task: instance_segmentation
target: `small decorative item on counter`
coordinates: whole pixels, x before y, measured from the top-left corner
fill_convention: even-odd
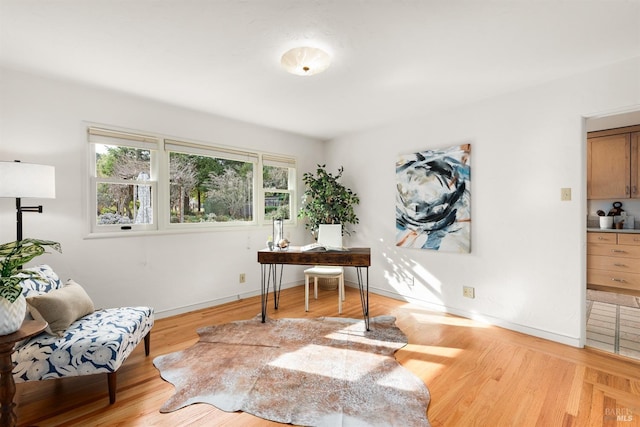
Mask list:
[[[622,210],[622,203],[618,201],[617,201],[613,203],[613,208],[609,211],[608,215],[611,216],[620,216],[624,210],[623,208]]]
[[[267,240],[267,246],[270,251],[273,251],[274,249],[274,247],[273,236],[269,236]]]
[[[600,229],[611,229],[613,225],[614,216],[600,216],[599,219]]]

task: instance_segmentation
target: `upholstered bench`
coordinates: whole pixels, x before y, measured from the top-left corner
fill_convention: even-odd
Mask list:
[[[93,304],[80,285],[70,280],[65,285],[48,265],[43,265],[25,270],[36,271],[41,277],[40,281],[35,277],[22,279],[23,294],[27,299],[29,311],[34,318],[48,321],[50,325],[47,331],[18,344],[13,355],[14,367],[13,374],[15,383],[102,373],[107,373],[110,403],[114,403],[116,398],[116,372],[138,344],[144,339],[145,345],[145,354],[149,356],[150,332],[154,322],[154,313],[152,307],[124,307],[93,310]],[[59,307],[51,308],[45,305],[57,305]]]

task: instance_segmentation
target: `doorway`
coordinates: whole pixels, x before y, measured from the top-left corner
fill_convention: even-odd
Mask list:
[[[586,300],[586,346],[640,361],[640,286],[633,290],[635,278],[640,284],[640,258],[627,258],[620,262],[611,259],[610,253],[628,247],[615,245],[628,243],[630,238],[640,239],[640,198],[630,198],[595,198],[587,200],[587,267]],[[640,111],[626,113],[586,119],[586,133],[640,125]],[[599,215],[608,215],[614,208],[617,201],[624,205],[624,215],[630,219],[624,229],[600,229]],[[631,272],[629,277],[624,279],[616,278],[601,279],[606,269],[614,269],[624,264]],[[609,283],[620,284],[622,288],[606,285]],[[591,194],[589,187],[586,194]]]

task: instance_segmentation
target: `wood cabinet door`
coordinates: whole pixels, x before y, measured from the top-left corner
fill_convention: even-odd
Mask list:
[[[587,177],[588,199],[629,198],[631,189],[630,179],[631,175],[631,162],[630,158],[631,150],[630,134],[622,134],[589,138],[588,143],[587,168]]]
[[[640,146],[639,148],[640,140],[640,132],[635,132],[630,134],[631,154],[631,198],[640,198]]]

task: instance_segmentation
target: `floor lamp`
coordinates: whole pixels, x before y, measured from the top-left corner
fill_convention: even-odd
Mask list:
[[[23,240],[22,227],[22,212],[34,212],[43,213],[43,208],[41,205],[37,206],[21,206],[21,198],[55,198],[55,169],[53,166],[25,163],[18,161],[10,162],[0,161],[0,197],[7,198],[16,198],[16,232],[18,241]]]

